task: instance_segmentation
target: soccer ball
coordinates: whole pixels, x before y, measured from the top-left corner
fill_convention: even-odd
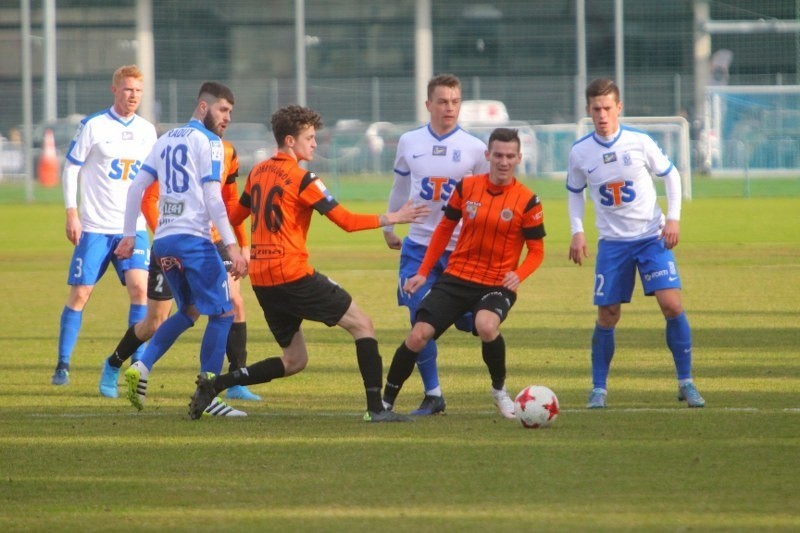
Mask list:
[[[559,405],[558,400],[554,392],[547,387],[536,385],[532,385],[523,389],[515,398],[515,415],[523,427],[533,429],[547,427],[555,421],[559,413]]]

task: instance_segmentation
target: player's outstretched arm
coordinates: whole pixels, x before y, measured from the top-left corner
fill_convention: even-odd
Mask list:
[[[421,204],[415,205],[410,199],[397,211],[380,215],[381,226],[385,226],[390,225],[414,222],[425,217],[430,213],[430,209],[427,205]]]
[[[410,201],[396,212],[377,215],[358,214],[350,211],[340,204],[324,214],[338,226],[348,232],[359,231],[375,228],[398,223],[408,223],[425,216],[430,212],[429,208],[425,206],[414,206]]]

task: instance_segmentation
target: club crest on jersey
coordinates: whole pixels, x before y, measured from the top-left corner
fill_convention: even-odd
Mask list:
[[[159,262],[162,269],[165,272],[173,268],[177,268],[178,270],[182,271],[183,269],[181,261],[177,258],[172,256],[168,256],[159,258]]]
[[[511,209],[509,208],[505,208],[500,212],[500,216],[501,220],[508,222],[509,221],[513,218],[513,213]]]
[[[615,152],[611,152],[603,154],[603,160],[604,164],[608,164],[617,161],[617,156]]]
[[[446,156],[447,152],[447,146],[435,145],[432,150],[432,155],[435,156]]]
[[[132,140],[134,139],[134,135],[132,131],[123,131],[122,134],[122,140]]]
[[[460,162],[461,160],[461,150],[454,150],[453,153],[452,161],[455,162]]]
[[[470,219],[474,219],[480,206],[480,202],[471,201],[467,201],[466,207],[466,211]]]
[[[623,164],[626,166],[631,166],[632,164],[632,159],[629,153],[627,153],[627,152],[623,154]]]

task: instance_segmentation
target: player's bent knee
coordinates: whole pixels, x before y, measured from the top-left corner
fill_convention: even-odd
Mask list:
[[[283,354],[285,355],[281,358],[285,369],[285,377],[287,377],[300,372],[306,368],[308,362],[308,358],[307,354]]]
[[[405,342],[407,347],[414,352],[418,352],[422,350],[433,337],[435,332],[434,328],[429,324],[423,322],[419,322],[414,325]]]
[[[491,342],[496,339],[500,332],[498,327],[485,327],[481,328],[476,326],[476,331],[478,335],[482,342]]]

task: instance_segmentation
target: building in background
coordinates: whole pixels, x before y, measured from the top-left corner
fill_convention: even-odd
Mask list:
[[[492,1],[432,0],[433,71],[455,73],[464,81],[464,98],[503,101],[511,117],[532,124],[575,123],[581,90],[577,89],[576,0],[498,0]],[[294,2],[285,0],[192,0],[152,0],[156,79],[155,90],[157,121],[169,123],[180,122],[190,117],[197,85],[205,79],[219,79],[237,91],[236,121],[268,123],[270,112],[295,100]],[[305,0],[308,105],[320,110],[329,126],[344,121],[410,123],[415,116],[414,57],[415,0],[380,2],[361,0]],[[627,116],[685,116],[697,124],[703,117],[694,117],[694,1],[628,0],[624,6],[625,97]],[[102,106],[107,93],[104,83],[117,65],[136,61],[136,0],[57,0],[58,116],[86,113]],[[798,35],[791,32],[755,34],[723,34],[713,36],[712,50],[729,50],[733,59],[727,66],[727,85],[797,85]],[[20,0],[0,0],[0,92],[0,133],[6,134],[21,123]],[[585,1],[588,78],[615,75],[614,0]],[[796,0],[735,0],[727,2],[708,2],[712,20],[797,20]],[[32,1],[34,122],[42,119],[42,2]]]

